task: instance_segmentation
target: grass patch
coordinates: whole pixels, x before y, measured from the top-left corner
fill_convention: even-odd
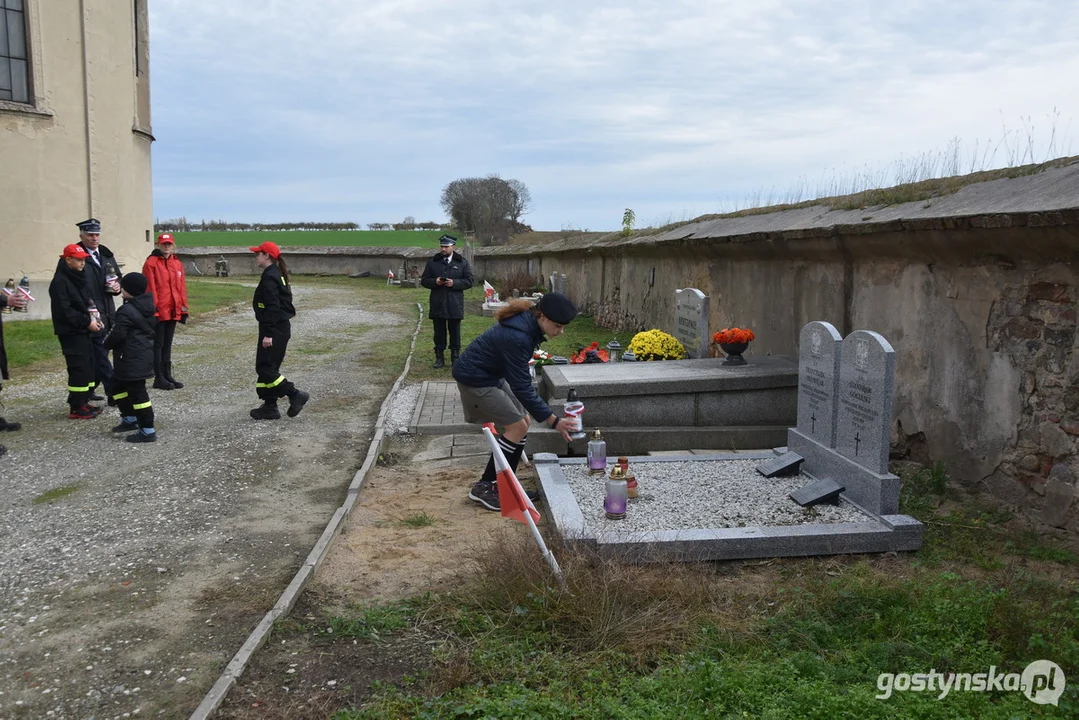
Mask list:
[[[408,516],[400,520],[398,524],[411,528],[420,528],[433,526],[437,519],[429,515],[425,511],[420,513]]]
[[[192,316],[196,317],[200,314],[244,303],[250,303],[254,293],[254,288],[233,282],[204,278],[196,278],[188,277],[186,281],[187,286],[188,306]]]
[[[443,231],[418,231],[321,230],[317,231],[231,231],[179,232],[173,233],[178,245],[184,247],[238,247],[252,247],[269,240],[283,247],[418,247],[436,249]]]
[[[36,505],[41,504],[50,503],[65,497],[74,493],[79,489],[79,485],[75,484],[53,488],[33,498],[32,503]]]
[[[408,626],[413,607],[411,603],[355,607],[357,614],[335,615],[328,617],[319,635],[362,639],[376,642],[389,635]]]
[[[59,345],[54,333],[51,320],[25,320],[27,321],[9,322],[4,324],[4,342],[10,368],[22,368],[47,359],[58,359],[60,355]]]

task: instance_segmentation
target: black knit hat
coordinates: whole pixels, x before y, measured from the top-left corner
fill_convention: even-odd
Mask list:
[[[137,296],[142,294],[147,291],[148,282],[147,278],[141,273],[137,272],[133,272],[124,275],[120,282],[121,288],[133,296]]]
[[[544,295],[540,300],[538,304],[538,308],[542,314],[550,320],[561,325],[565,325],[572,321],[576,316],[578,312],[574,305],[564,294],[553,292]]]

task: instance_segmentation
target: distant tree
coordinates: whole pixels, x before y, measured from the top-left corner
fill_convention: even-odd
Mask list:
[[[439,203],[460,232],[472,233],[484,245],[504,243],[513,234],[518,231],[520,217],[531,210],[531,196],[525,184],[516,180],[505,180],[496,175],[491,175],[484,178],[465,178],[454,180],[444,187]]]

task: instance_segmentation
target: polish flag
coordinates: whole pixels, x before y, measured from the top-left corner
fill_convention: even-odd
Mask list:
[[[507,461],[491,429],[485,425],[484,431],[492,450],[497,476],[497,484],[502,516],[514,519],[525,524],[532,524],[539,520],[541,516],[527,496]],[[526,519],[526,513],[531,517],[532,523]]]

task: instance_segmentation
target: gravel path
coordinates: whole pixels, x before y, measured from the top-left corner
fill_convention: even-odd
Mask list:
[[[755,470],[762,460],[713,460],[709,461],[631,462],[630,469],[639,482],[639,497],[629,502],[627,517],[621,520],[610,520],[604,515],[605,476],[589,476],[586,465],[563,465],[562,470],[580,506],[589,532],[647,532],[654,531],[860,522],[868,519],[862,512],[845,502],[837,506],[823,504],[804,509],[788,498],[789,493],[813,481],[805,475],[767,479]]]
[[[406,307],[362,308],[360,285],[320,282],[309,288],[300,277],[295,297],[299,315],[282,372],[313,396],[300,417],[272,422],[252,422],[247,411],[256,405],[253,367],[255,324],[248,308],[225,312],[179,329],[174,350],[176,375],[187,385],[181,391],[151,391],[160,437],[156,444],[132,446],[108,431],[118,420],[112,408],[94,421],[67,420],[61,368],[20,374],[4,387],[5,415],[25,428],[2,438],[9,449],[0,467],[0,717],[102,718],[137,714],[186,718],[259,617],[270,607],[333,514],[370,441],[372,420],[401,366],[379,358],[381,344],[406,337],[413,326]]]

